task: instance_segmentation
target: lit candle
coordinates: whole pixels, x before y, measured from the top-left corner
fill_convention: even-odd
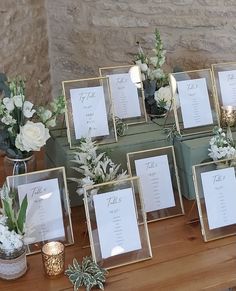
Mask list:
[[[44,268],[46,275],[50,277],[54,277],[64,273],[64,264],[65,258],[64,245],[60,242],[49,242],[44,245],[41,250]]]
[[[234,126],[236,119],[236,107],[234,106],[222,106],[221,109],[221,120],[222,126]]]

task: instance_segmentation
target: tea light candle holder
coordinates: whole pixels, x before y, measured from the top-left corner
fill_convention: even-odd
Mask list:
[[[234,126],[236,121],[236,107],[234,106],[222,106],[221,109],[221,120],[222,126]]]
[[[63,243],[59,242],[48,242],[43,246],[41,251],[44,269],[45,272],[48,277],[55,277],[63,273],[64,273],[65,257],[65,248]]]

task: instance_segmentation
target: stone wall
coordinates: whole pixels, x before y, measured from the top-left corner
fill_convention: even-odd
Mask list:
[[[33,100],[40,97],[40,95],[37,84],[40,79],[44,87],[44,93],[45,99],[51,98],[50,97],[51,92],[48,53],[48,43],[45,6],[44,0],[19,0],[15,1],[11,0],[0,0],[0,54],[1,58],[0,67],[0,72],[3,71],[10,77],[14,77],[17,75],[23,75],[27,80],[27,98]]]
[[[167,59],[166,70],[170,71],[175,65],[185,70],[207,68],[211,63],[232,61],[236,61],[236,26],[235,22],[236,0],[99,0],[0,0],[0,32],[1,40],[0,44],[1,56],[0,71],[4,70],[10,76],[21,74],[28,78],[29,91],[32,96],[36,96],[38,91],[35,86],[38,79],[42,80],[46,91],[45,96],[49,97],[50,87],[50,74],[52,82],[53,92],[54,97],[61,88],[61,81],[85,77],[93,77],[98,75],[98,68],[102,66],[113,66],[131,63],[136,50],[136,41],[140,41],[143,47],[149,51],[153,46],[154,34],[155,27],[159,29],[167,52]],[[48,54],[50,61],[49,67]]]
[[[236,61],[236,26],[235,22],[236,0],[111,0],[56,0],[47,0],[48,25],[50,42],[50,55],[52,82],[54,88],[63,80],[74,79],[84,77],[92,77],[98,75],[98,68],[102,66],[119,65],[130,63],[136,51],[135,41],[140,41],[145,49],[150,49],[153,45],[155,27],[159,29],[167,52],[167,72],[177,65],[184,70],[207,68],[211,63],[231,61]]]

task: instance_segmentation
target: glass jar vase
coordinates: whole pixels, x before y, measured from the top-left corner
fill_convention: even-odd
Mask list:
[[[10,254],[6,255],[5,253],[1,252],[0,253],[0,277],[1,279],[10,280],[16,279],[22,276],[26,273],[27,269],[26,252],[26,250],[25,245],[23,248]]]
[[[6,155],[4,158],[4,168],[5,176],[12,176],[26,173],[35,171],[36,169],[36,162],[35,155],[33,154],[31,154],[27,156],[22,158],[13,158]]]

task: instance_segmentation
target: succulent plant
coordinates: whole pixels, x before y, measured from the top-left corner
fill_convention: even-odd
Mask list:
[[[79,287],[84,286],[86,289],[86,291],[90,291],[95,286],[99,287],[99,289],[104,290],[105,276],[108,272],[93,261],[91,257],[84,257],[82,261],[81,266],[75,258],[73,259],[73,263],[72,265],[68,265],[68,269],[64,272],[69,278],[69,279],[74,286],[74,291],[78,291]]]

